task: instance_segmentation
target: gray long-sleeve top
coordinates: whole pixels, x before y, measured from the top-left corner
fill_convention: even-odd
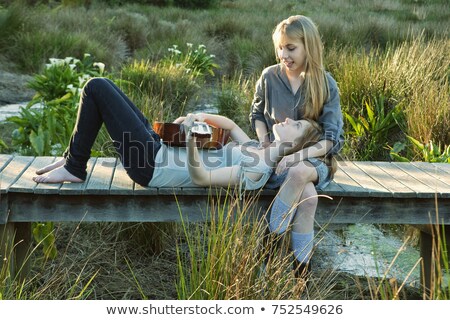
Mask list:
[[[272,142],[274,138],[272,131],[273,124],[284,121],[287,117],[295,120],[302,119],[304,114],[302,89],[300,89],[294,94],[291,89],[289,81],[286,74],[281,65],[277,64],[264,69],[260,78],[256,84],[256,88],[249,118],[253,128],[255,131],[255,120],[259,120],[266,124],[270,137]],[[340,105],[339,90],[336,81],[328,72],[327,77],[330,95],[324,105],[323,110],[319,117],[318,122],[323,128],[323,134],[322,139],[333,141],[333,148],[327,153],[334,154],[339,152],[343,146],[344,142],[343,131],[343,118]]]

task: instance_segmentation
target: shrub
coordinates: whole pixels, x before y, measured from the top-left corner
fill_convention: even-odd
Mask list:
[[[408,136],[408,141],[414,146],[411,148],[417,150],[417,153],[411,155],[410,151],[406,156],[402,156],[401,152],[406,150],[407,144],[398,142],[394,146],[391,150],[390,154],[392,159],[399,161],[406,162],[419,160],[420,161],[431,162],[450,163],[450,145],[442,147],[440,144],[436,144],[432,141],[426,144],[420,142],[412,137]],[[416,160],[416,154],[418,154],[420,158]]]
[[[0,44],[3,50],[1,54],[14,63],[19,71],[27,73],[34,73],[41,72],[46,61],[51,57],[72,56],[81,56],[86,52],[90,52],[100,60],[112,67],[121,64],[130,51],[122,36],[119,32],[120,24],[117,29],[112,28],[110,23],[105,23],[100,21],[111,19],[105,12],[93,11],[87,11],[83,8],[74,8],[60,7],[54,10],[49,10],[44,6],[32,8],[15,4],[0,12]]]
[[[210,8],[217,5],[220,1],[221,0],[173,0],[173,4],[176,6],[185,8],[198,9],[205,9]]]
[[[170,48],[168,48],[169,54],[164,57],[161,62],[164,65],[175,65],[175,66],[183,69],[187,73],[192,73],[196,77],[203,76],[207,74],[214,76],[214,69],[217,69],[219,67],[214,61],[215,56],[207,53],[206,45],[200,44],[196,49],[192,43],[186,43],[186,51],[184,52],[176,45],[174,45]]]
[[[237,75],[230,79],[223,77],[221,88],[217,95],[217,103],[218,113],[231,119],[240,126],[243,130],[249,134],[253,131],[250,127],[250,123],[248,119],[251,105],[253,99],[254,79],[245,79],[241,73],[241,75]]]
[[[149,19],[145,15],[138,13],[128,12],[120,9],[117,13],[117,17],[115,22],[112,27],[117,33],[125,42],[130,53],[133,54],[137,50],[144,47],[147,43],[147,39],[149,32]]]
[[[392,106],[383,96],[363,100],[364,109],[358,117],[354,117],[349,114],[344,112],[345,117],[349,124],[349,130],[346,132],[348,143],[356,156],[358,160],[386,160],[388,152],[388,145],[390,141],[389,137],[396,127],[397,131],[402,126],[403,116],[400,103]]]
[[[59,155],[64,151],[68,144],[75,123],[80,91],[87,80],[92,77],[102,75],[104,71],[104,63],[95,63],[91,55],[87,54],[81,60],[70,57],[63,59],[51,59],[42,74],[37,74],[28,86],[37,92],[34,98],[28,104],[26,108],[21,108],[20,115],[7,118],[7,121],[18,125],[18,129],[14,130],[12,134],[12,145],[22,153],[34,155]],[[38,106],[41,108],[31,108]]]
[[[199,87],[194,74],[185,72],[185,70],[178,67],[174,64],[163,64],[153,63],[148,60],[142,60],[140,61],[134,61],[122,68],[120,84],[124,91],[129,95],[131,100],[147,115],[150,120],[156,120],[165,121],[182,115],[189,101],[193,98]]]

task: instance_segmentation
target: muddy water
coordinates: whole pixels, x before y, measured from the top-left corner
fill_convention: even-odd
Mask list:
[[[324,232],[318,232],[316,237],[317,249],[313,259],[316,259],[320,268],[332,269],[345,272],[359,276],[396,278],[399,283],[406,281],[409,285],[418,286],[420,283],[420,264],[415,265],[419,261],[420,255],[417,245],[417,241],[411,238],[407,241],[401,238],[403,229],[400,230],[368,224],[356,224],[339,227],[341,229]]]

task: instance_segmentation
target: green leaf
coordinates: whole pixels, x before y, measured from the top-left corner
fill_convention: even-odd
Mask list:
[[[402,162],[410,162],[410,160],[405,157],[401,156],[398,154],[394,152],[391,152],[390,155],[391,159],[395,160],[393,161]]]
[[[368,102],[365,102],[366,109],[368,117],[369,122],[372,124],[372,129],[374,126],[374,119],[375,117],[373,109],[369,104]]]
[[[355,120],[350,114],[346,113],[344,113],[346,118],[349,122],[355,131],[356,131],[357,126]]]
[[[41,125],[38,130],[38,134],[35,133],[35,131],[31,131],[29,140],[31,145],[35,151],[37,155],[42,156],[42,155],[46,155],[47,147],[49,145],[49,141],[48,132],[43,130]]]
[[[42,156],[44,152],[45,144],[45,142],[41,136],[35,133],[35,131],[31,131],[29,139],[31,144],[31,145],[37,154],[37,155]]]
[[[424,150],[425,146],[424,148],[424,145],[417,140],[410,136],[407,136],[407,137],[415,146],[421,150]]]
[[[365,131],[370,131],[370,127],[368,122],[367,121],[364,117],[360,116],[359,119],[358,118],[360,124],[364,127]]]

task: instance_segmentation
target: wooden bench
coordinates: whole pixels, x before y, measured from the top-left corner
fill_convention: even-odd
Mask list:
[[[2,249],[5,253],[6,239],[11,239],[15,234],[15,259],[18,266],[23,262],[31,242],[31,222],[43,221],[130,222],[157,222],[180,221],[182,213],[182,218],[192,222],[207,220],[206,205],[211,196],[216,196],[214,189],[202,188],[144,188],[132,182],[119,162],[113,158],[91,158],[88,165],[88,177],[86,182],[77,184],[36,184],[31,179],[36,169],[51,163],[58,159],[54,157],[32,157],[5,155],[0,155],[0,222]],[[321,194],[328,195],[334,199],[320,198],[316,218],[318,224],[337,223],[351,224],[356,223],[398,224],[416,225],[421,228],[421,252],[424,262],[425,286],[429,284],[432,263],[431,258],[432,238],[426,230],[432,224],[450,225],[450,164],[373,162],[339,161],[339,168],[334,180]],[[263,209],[268,208],[277,191],[271,190],[262,190],[259,194],[258,203]],[[445,234],[450,235],[449,228],[445,226]],[[10,271],[15,272],[13,263]]]

